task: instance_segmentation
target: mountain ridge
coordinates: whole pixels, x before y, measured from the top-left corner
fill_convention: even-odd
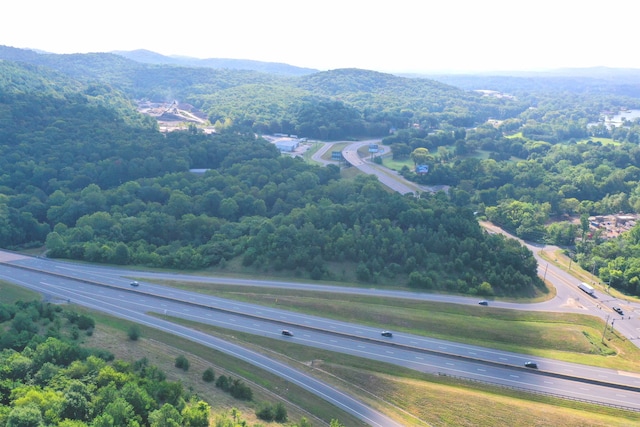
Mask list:
[[[268,62],[245,59],[217,58],[207,58],[203,59],[186,56],[168,56],[144,49],[139,49],[130,51],[115,51],[109,52],[135,61],[148,64],[161,65],[171,65],[189,67],[199,67],[219,69],[249,70],[288,76],[299,76],[315,73],[321,70],[294,66],[289,64],[274,62]]]

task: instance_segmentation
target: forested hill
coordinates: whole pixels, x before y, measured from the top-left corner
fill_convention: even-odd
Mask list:
[[[67,55],[39,54],[25,50],[0,46],[0,58],[45,66],[83,81],[98,81],[120,90],[133,99],[145,98],[157,101],[172,101],[176,99],[191,104],[207,113],[212,123],[231,121],[258,132],[287,133],[314,138],[331,139],[364,136],[383,136],[388,134],[390,129],[418,125],[428,129],[475,126],[490,118],[503,119],[516,116],[529,106],[515,100],[492,98],[427,79],[413,79],[371,71],[350,69],[329,71],[291,77],[248,70],[212,69],[140,63],[118,55],[105,53]]]
[[[218,69],[239,70],[249,70],[285,76],[299,76],[317,72],[320,70],[294,66],[288,64],[241,59],[217,58],[211,58],[203,59],[179,56],[167,56],[143,49],[129,51],[116,51],[110,52],[138,62],[150,64],[163,65],[171,65],[183,67],[198,67]]]
[[[640,72],[636,69],[615,69],[603,67],[595,67],[583,69],[563,69],[533,73],[529,72],[514,72],[507,75],[503,74],[487,74],[465,75],[461,74],[443,75],[429,75],[421,76],[430,80],[434,79],[444,83],[468,90],[483,89],[494,90],[519,96],[523,96],[534,93],[539,94],[550,93],[557,94],[563,92],[585,95],[584,94],[631,97],[640,98]]]
[[[0,117],[2,128],[0,155],[0,248],[40,247],[46,240],[47,255],[97,262],[143,265],[176,269],[238,268],[259,274],[284,272],[302,277],[394,285],[469,293],[531,295],[540,284],[531,252],[515,242],[483,233],[470,211],[457,209],[443,194],[417,198],[388,193],[375,178],[341,179],[338,167],[318,167],[279,154],[275,147],[239,126],[208,136],[195,129],[161,135],[152,123],[137,114],[121,93],[101,83],[67,82],[69,78],[31,65],[1,62]],[[210,169],[204,176],[189,173],[189,168]]]

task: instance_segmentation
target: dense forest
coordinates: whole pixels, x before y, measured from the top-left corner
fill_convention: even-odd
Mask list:
[[[633,73],[596,70],[581,75],[477,76],[402,77],[365,70],[299,71],[290,74],[144,63],[113,54],[53,55],[2,47],[0,67],[0,151],[0,244],[7,248],[39,247],[45,241],[49,255],[100,262],[183,268],[224,268],[238,264],[255,271],[283,271],[314,279],[347,280],[459,292],[507,295],[531,294],[539,285],[532,256],[515,243],[482,233],[476,218],[486,218],[525,239],[552,243],[567,247],[575,260],[625,292],[638,293],[634,238],[622,236],[615,243],[589,231],[588,216],[639,211],[640,120],[634,119],[615,126],[605,123],[607,116],[640,107],[640,83]],[[388,193],[372,178],[344,179],[338,167],[321,168],[282,155],[255,134],[286,133],[326,140],[379,137],[392,148],[393,161],[427,162],[429,174],[416,174],[410,162],[398,171],[406,178],[422,184],[445,184],[449,192],[415,198]],[[205,111],[211,123],[224,124],[217,135],[204,135],[195,126],[182,133],[161,135],[152,119],[137,114],[132,101],[139,99],[180,99]],[[204,175],[190,174],[190,168],[208,169]]]
[[[115,359],[113,354],[103,349],[91,349],[82,345],[82,336],[91,335],[96,325],[94,319],[54,304],[37,301],[25,302],[19,301],[14,304],[0,303],[0,419],[0,425],[11,427],[34,427],[47,426],[70,427],[141,427],[181,427],[232,427],[249,425],[237,409],[229,412],[212,413],[210,404],[185,388],[181,382],[167,380],[167,375],[145,358],[130,362]],[[242,401],[250,401],[254,398],[251,388],[241,380],[224,375],[217,376],[211,367],[202,372],[202,381],[215,384],[216,388]],[[283,403],[256,402],[256,417],[262,421],[289,422],[286,408]],[[175,367],[185,371],[189,370],[189,362],[185,355],[176,356]],[[122,339],[139,340],[139,332],[135,326]],[[294,427],[310,427],[311,423],[303,417]],[[331,425],[342,426],[335,419]]]
[[[179,101],[191,104],[206,113],[212,123],[232,120],[234,124],[260,132],[294,134],[310,138],[339,139],[361,136],[379,136],[388,134],[389,130],[419,123],[425,127],[452,126],[471,126],[484,122],[490,117],[503,118],[513,117],[527,108],[526,104],[508,99],[490,98],[428,79],[412,79],[364,70],[338,70],[294,76],[253,71],[218,68],[172,66],[137,62],[118,55],[106,53],[62,55],[36,53],[31,51],[0,46],[0,59],[43,67],[88,84],[98,81],[122,92],[132,99],[150,99],[158,101]]]
[[[416,198],[388,193],[376,180],[366,176],[344,181],[337,166],[319,167],[281,155],[271,144],[238,126],[212,136],[193,130],[163,135],[156,131],[155,125],[127,110],[127,102],[114,95],[112,110],[104,106],[111,93],[93,83],[91,88],[69,93],[43,90],[37,70],[1,62],[8,75],[20,73],[20,87],[10,78],[3,88],[3,113],[6,123],[2,156],[0,237],[5,248],[40,246],[46,239],[47,255],[91,261],[188,269],[223,267],[234,259],[259,272],[283,270],[314,279],[349,280],[469,293],[531,295],[540,284],[531,253],[515,242],[483,233],[469,210],[456,208],[444,194]],[[210,170],[202,176],[188,172],[191,167]]]

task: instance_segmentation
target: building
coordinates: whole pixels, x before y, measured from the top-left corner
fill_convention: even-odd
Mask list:
[[[275,140],[274,143],[279,150],[283,152],[292,152],[296,150],[298,148],[299,144],[299,140],[297,139],[281,138],[282,139]]]

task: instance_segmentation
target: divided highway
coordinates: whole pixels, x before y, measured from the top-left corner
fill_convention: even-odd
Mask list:
[[[160,321],[145,313],[160,313],[281,340],[291,340],[296,343],[382,361],[425,372],[462,377],[576,399],[640,410],[640,375],[538,358],[539,371],[524,368],[524,363],[531,358],[523,355],[396,332],[391,339],[380,336],[380,329],[208,296],[143,282],[136,288],[130,287],[125,275],[155,279],[176,279],[235,283],[236,279],[229,279],[126,271],[110,268],[80,265],[35,258],[22,257],[0,266],[0,277],[57,298],[70,299],[74,302],[147,324],[167,326],[168,322]],[[449,302],[478,303],[465,298],[382,291],[388,296],[430,299],[434,298]],[[248,285],[276,286],[314,289],[320,286],[267,281],[240,281]],[[281,329],[292,330],[294,337],[281,336]],[[375,290],[346,289],[347,292],[365,292],[371,295]],[[346,290],[336,286],[333,291]],[[280,367],[274,371],[282,372]]]
[[[90,283],[90,279],[72,278],[40,271],[26,269],[24,265],[19,269],[0,263],[0,279],[40,292],[47,298],[69,301],[73,303],[161,330],[181,337],[225,353],[265,370],[301,387],[371,425],[377,427],[403,427],[400,423],[375,410],[349,395],[303,372],[271,358],[212,336],[147,314],[149,312],[163,313],[194,320],[199,320],[189,313],[195,308],[188,303],[175,301],[165,297],[160,298],[140,293],[133,293],[128,289],[130,281],[120,279],[121,288]],[[218,317],[217,325],[224,327],[233,326],[234,319],[223,314]],[[192,294],[189,298],[194,301],[201,299],[202,295]],[[208,312],[200,320],[213,316]]]

